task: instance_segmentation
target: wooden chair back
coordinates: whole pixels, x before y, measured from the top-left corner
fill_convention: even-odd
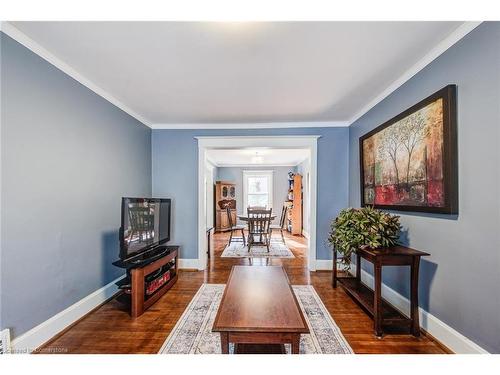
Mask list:
[[[287,211],[288,211],[288,207],[287,205],[283,205],[281,214],[280,221],[279,226],[280,224],[280,229],[283,229],[285,223]]]
[[[257,209],[253,209],[247,208],[248,222],[248,228],[250,235],[258,235],[269,232],[272,213],[272,209],[267,210]]]
[[[231,209],[228,205],[226,208],[226,212],[228,220],[229,227],[232,229],[234,225],[232,218]]]

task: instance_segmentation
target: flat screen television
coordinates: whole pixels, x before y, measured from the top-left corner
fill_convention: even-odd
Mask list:
[[[120,240],[120,258],[125,261],[137,257],[141,254],[146,257],[148,252],[169,241],[170,237],[171,199],[149,198],[130,198],[122,197],[121,217]]]

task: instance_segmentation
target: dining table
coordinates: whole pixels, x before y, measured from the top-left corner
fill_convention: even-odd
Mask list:
[[[237,214],[238,219],[245,222],[248,222],[248,214]],[[264,243],[262,240],[262,236],[260,236],[259,240],[255,240],[254,243],[259,245],[263,245]],[[270,220],[273,221],[277,216],[276,214],[271,214]],[[248,242],[248,239],[247,240]]]
[[[238,219],[242,221],[246,221],[247,223],[248,219],[248,214],[244,213],[246,214],[237,214]],[[276,220],[277,215],[275,214],[271,214],[271,220],[272,222],[275,218]]]

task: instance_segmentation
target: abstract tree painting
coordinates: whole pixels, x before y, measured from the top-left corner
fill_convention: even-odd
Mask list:
[[[372,205],[378,208],[384,208],[397,210],[418,211],[456,214],[458,209],[457,194],[456,116],[455,100],[456,86],[449,85],[360,138],[361,178],[361,197],[362,205]]]

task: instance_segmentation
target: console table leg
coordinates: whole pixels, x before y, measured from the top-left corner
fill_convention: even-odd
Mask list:
[[[332,284],[333,288],[336,288],[337,286],[337,253],[335,249],[333,249],[333,261],[332,280]]]
[[[229,354],[229,334],[226,332],[222,332],[220,333],[221,341],[221,350],[222,354]]]
[[[300,334],[295,334],[292,340],[291,349],[291,353],[294,354],[299,354],[300,346]]]
[[[382,330],[382,311],[381,304],[382,306],[381,287],[381,273],[382,269],[381,264],[375,263],[374,272],[374,303],[373,307],[374,311],[374,332],[377,337],[381,337],[383,333]]]
[[[413,257],[413,261],[411,267],[411,279],[410,284],[411,292],[410,301],[411,305],[410,307],[411,329],[411,333],[416,337],[420,336],[419,316],[418,291],[419,268],[420,258],[418,257]]]

